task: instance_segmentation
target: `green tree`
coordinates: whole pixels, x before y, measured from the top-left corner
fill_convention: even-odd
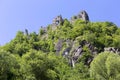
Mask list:
[[[57,74],[54,70],[55,64],[56,66],[56,61],[54,57],[49,57],[51,58],[47,57],[47,54],[43,53],[39,51],[39,52],[34,50],[30,50],[28,53],[23,56],[23,58],[27,64],[27,65],[31,66],[29,68],[29,72],[27,72],[33,74],[35,79],[38,80],[56,80],[57,76]]]
[[[119,48],[120,48],[120,35],[114,35],[113,38],[113,46]]]
[[[104,53],[100,53],[92,62],[90,66],[90,73],[91,77],[92,77],[96,80],[119,80],[120,78],[120,63],[119,65],[120,61],[120,56],[116,54],[107,52],[102,52]]]
[[[0,50],[0,80],[14,80],[19,79],[20,75],[19,71],[20,69],[20,63],[19,65],[17,56],[14,55],[2,50]]]

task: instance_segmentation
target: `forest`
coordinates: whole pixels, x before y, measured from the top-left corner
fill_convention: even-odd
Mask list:
[[[111,22],[94,22],[86,21],[72,17],[76,19],[76,20],[72,22],[71,23],[68,19],[64,19],[64,21],[58,25],[51,25],[51,24],[46,27],[40,28],[39,32],[38,33],[34,32],[29,32],[26,28],[25,31],[18,31],[14,39],[13,39],[8,43],[2,46],[0,46],[0,80],[120,80],[120,29],[118,26]]]

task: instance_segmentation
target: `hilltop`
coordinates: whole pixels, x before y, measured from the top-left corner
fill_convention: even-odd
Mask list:
[[[50,24],[46,27],[41,27],[39,31],[39,33],[34,32],[30,33],[26,28],[25,31],[18,31],[15,38],[5,45],[0,47],[0,56],[1,58],[0,65],[3,65],[0,70],[1,72],[0,79],[5,80],[32,80],[84,80],[107,80],[114,79],[116,80],[120,78],[119,73],[120,75],[120,69],[119,71],[120,65],[118,64],[120,61],[119,57],[120,53],[120,28],[113,23],[111,22],[91,22],[87,12],[83,10],[77,15],[73,16],[70,20],[66,19],[63,19],[61,15],[58,16],[53,19],[53,23]],[[115,65],[118,66],[116,70],[113,69]],[[108,56],[116,57],[114,58],[109,59]],[[107,58],[112,61],[110,61],[106,60]],[[98,69],[94,67],[96,67],[97,65]],[[102,64],[102,67],[98,67],[101,66]]]

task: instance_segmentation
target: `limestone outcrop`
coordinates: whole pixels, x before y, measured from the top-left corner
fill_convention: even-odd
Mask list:
[[[68,58],[69,62],[69,64],[73,67],[75,67],[75,63],[77,63],[78,59],[82,57],[82,55],[87,51],[85,50],[84,49],[85,46],[89,51],[92,56],[87,58],[85,64],[88,65],[90,64],[93,59],[93,56],[97,54],[98,52],[99,51],[95,48],[97,47],[95,47],[90,43],[84,40],[82,41],[81,41],[80,45],[75,49],[72,51],[71,52],[72,48],[71,46],[66,48],[63,52],[62,56],[63,56],[67,58]],[[73,45],[74,45],[74,44],[73,43]]]
[[[89,21],[89,17],[86,11],[84,10],[83,9],[80,13],[74,16],[70,19],[71,24],[72,23],[78,19],[80,19],[87,22]],[[57,26],[62,25],[64,22],[64,20],[62,16],[60,15],[59,15],[55,17],[52,22],[51,26],[52,30],[55,30]]]
[[[111,47],[105,47],[104,50],[105,51],[114,53],[119,54],[120,54],[120,49],[119,48]]]
[[[73,22],[78,19],[80,19],[88,22],[89,21],[89,17],[86,11],[85,10],[81,11],[78,15],[76,15],[71,18],[71,22]]]
[[[64,20],[63,19],[61,15],[58,15],[57,17],[53,19],[53,23],[54,25],[58,25],[62,24]]]

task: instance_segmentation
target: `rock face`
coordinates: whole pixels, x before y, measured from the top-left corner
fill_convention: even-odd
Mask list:
[[[63,42],[62,38],[61,40],[60,38],[57,43],[56,42],[55,47],[56,55],[60,55],[59,54],[62,48]]]
[[[68,57],[69,54],[71,50],[71,47],[67,47],[63,52],[62,56],[67,57]]]
[[[72,17],[70,21],[72,24],[75,20],[79,19],[83,20],[87,22],[89,21],[89,17],[86,11],[84,10],[83,10],[77,15]],[[52,30],[54,30],[58,27],[55,26],[58,26],[64,23],[64,20],[61,15],[59,15],[53,19],[51,26],[52,26]]]
[[[84,20],[85,21],[89,21],[89,17],[86,11],[85,10],[81,11],[78,15],[76,15],[71,18],[71,22],[73,22],[78,19]]]
[[[77,18],[79,18],[85,21],[89,21],[89,17],[86,11],[84,10],[79,13],[81,14],[78,14]]]
[[[69,63],[72,67],[75,67],[75,63],[79,60],[78,59],[82,57],[82,56],[86,51],[85,52],[84,47],[87,47],[90,52],[90,54],[94,56],[94,55],[98,53],[97,49],[91,44],[88,42],[84,40],[82,41],[81,41],[80,45],[75,49],[72,51],[71,51],[71,47],[69,47],[64,50],[62,55],[66,57],[67,59],[68,57]],[[93,59],[93,57],[88,57],[88,59],[87,59],[85,64],[88,65],[90,64]],[[71,53],[69,56],[70,50],[71,52]]]
[[[53,24],[57,25],[61,25],[59,24],[63,23],[64,20],[63,19],[61,15],[58,15],[57,17],[53,19]]]
[[[71,18],[71,21],[73,21],[77,19],[80,19],[85,21],[89,21],[89,17],[86,11],[84,10],[82,10],[79,14]],[[53,19],[53,24],[55,25],[59,25],[64,22],[64,20],[61,15],[58,15],[57,17]]]
[[[72,58],[75,64],[79,58],[81,58],[84,53],[85,52],[86,52],[84,49],[84,47],[87,47],[90,52],[91,55],[93,56],[98,53],[97,49],[90,43],[84,40],[80,43],[80,44],[76,50],[74,50],[74,52],[72,56]],[[93,58],[94,57],[88,57],[88,59],[87,59],[85,64],[88,65],[89,65]]]
[[[120,49],[118,48],[110,47],[106,47],[105,46],[104,51],[115,53],[120,55]]]
[[[51,26],[52,30],[56,30],[58,28],[56,27],[60,25],[63,24],[64,20],[61,15],[59,15],[53,19]]]

